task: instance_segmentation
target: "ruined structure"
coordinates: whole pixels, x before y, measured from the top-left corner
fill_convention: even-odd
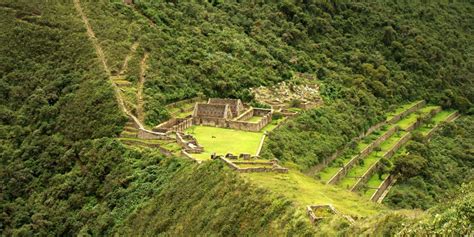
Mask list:
[[[269,123],[271,122],[272,116],[272,109],[246,108],[239,99],[230,99],[210,98],[207,103],[196,103],[193,113],[193,124],[198,125],[211,126],[249,131],[259,131]],[[251,122],[247,120],[255,116],[262,117],[258,122]]]
[[[269,123],[272,121],[272,109],[266,109],[247,107],[238,99],[232,99],[210,98],[207,103],[197,102],[194,106],[192,114],[184,118],[173,118],[155,127],[153,131],[167,134],[172,133],[181,133],[193,125],[214,126],[214,127],[229,128],[247,131],[259,131]],[[253,117],[258,117],[259,121],[248,121]]]

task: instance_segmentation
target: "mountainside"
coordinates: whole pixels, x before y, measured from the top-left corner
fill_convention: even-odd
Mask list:
[[[129,5],[119,0],[83,1],[50,1],[0,0],[0,231],[4,236],[101,235],[149,236],[153,235],[258,236],[407,235],[472,235],[473,206],[474,62],[474,4],[469,2],[440,3],[395,2],[279,1],[165,1],[137,0]],[[281,119],[282,113],[273,114],[273,127],[262,130],[260,161],[277,160],[281,166],[290,168],[289,174],[240,174],[229,168],[220,160],[192,162],[183,157],[180,146],[172,139],[160,141],[137,139],[133,133],[148,131],[178,114],[191,112],[170,105],[189,99],[219,97],[240,99],[247,105],[270,108],[255,97],[251,88],[288,85],[289,92],[309,81],[317,85],[323,104],[307,110],[290,108],[293,117]],[[360,174],[348,173],[333,186],[327,179],[366,144],[392,130],[396,132],[372,152],[381,171],[373,174],[357,192],[346,187]],[[306,207],[315,204],[332,204],[340,214],[326,217],[317,225],[309,221]],[[390,175],[397,178],[381,204],[369,201],[372,182],[379,184]],[[412,138],[388,159],[377,158],[408,134]],[[419,101],[425,104],[393,123],[389,120]],[[369,159],[364,159],[352,170],[369,165]],[[413,131],[403,127],[407,124],[421,125]],[[302,102],[295,99],[289,103],[296,107]],[[366,131],[384,122],[371,134]]]

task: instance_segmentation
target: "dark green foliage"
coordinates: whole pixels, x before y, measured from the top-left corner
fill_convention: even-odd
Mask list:
[[[435,135],[430,143],[410,142],[407,147],[408,155],[395,157],[395,172],[401,173],[401,177],[384,201],[387,205],[397,208],[429,208],[447,195],[455,190],[461,183],[471,181],[474,177],[473,169],[474,165],[473,143],[474,145],[474,121],[471,116],[466,116],[456,121],[455,124],[447,124]]]
[[[417,175],[424,169],[427,163],[426,159],[418,155],[412,154],[408,154],[410,155],[404,155],[398,156],[395,158],[394,167],[395,165],[393,172],[395,174],[399,174],[402,179],[407,179]]]
[[[257,235],[276,236],[288,234],[300,236],[311,233],[312,229],[302,212],[296,211],[292,203],[281,197],[276,197],[267,191],[251,187],[236,174],[223,167],[222,162],[214,161],[195,167],[189,167],[174,176],[158,195],[142,206],[132,215],[127,220],[123,228],[118,229],[118,233],[129,235],[149,236],[158,233],[164,233],[175,236],[190,235],[196,234],[210,236],[216,235],[221,236]],[[274,228],[273,224],[277,224],[279,228]]]

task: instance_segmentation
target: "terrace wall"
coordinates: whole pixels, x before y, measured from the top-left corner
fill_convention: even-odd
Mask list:
[[[381,136],[379,137],[373,142],[355,156],[336,173],[327,183],[330,184],[334,184],[338,182],[344,177],[346,176],[350,169],[358,163],[358,161],[364,158],[369,154],[377,147],[388,138],[393,135],[397,130],[398,132],[398,128],[399,127],[395,126],[391,128]]]
[[[288,173],[288,169],[280,166],[277,164],[273,162],[254,162],[248,161],[240,162],[236,161],[235,163],[230,161],[225,158],[221,157],[218,158],[223,161],[230,167],[238,172],[243,173],[267,172],[286,173]],[[241,168],[237,165],[240,163],[241,164],[245,164],[266,165],[272,165],[272,167],[259,167],[245,168]]]
[[[322,170],[341,155],[342,155],[344,151],[348,148],[350,143],[359,141],[363,138],[369,135],[383,126],[386,125],[386,121],[384,121],[372,126],[369,128],[364,132],[357,137],[353,138],[350,142],[346,144],[341,148],[337,150],[329,157],[325,159],[324,159],[318,164],[312,167],[308,172],[313,173],[318,172]]]
[[[434,127],[426,134],[425,139],[430,140],[436,130],[439,129],[440,125],[441,124],[438,124]],[[445,120],[445,122],[450,122],[454,120],[459,116],[459,112],[456,111],[448,116]]]
[[[369,168],[358,180],[351,189],[351,191],[356,191],[362,187],[370,178],[370,177],[380,169],[380,160],[377,161],[377,162],[370,167]],[[381,157],[388,159],[392,157],[404,144],[410,140],[412,136],[411,133],[407,133],[391,148]]]
[[[426,104],[426,101],[422,100],[408,109],[404,111],[397,115],[396,115],[389,120],[388,119],[387,123],[392,124],[397,122],[401,119],[414,112],[422,107]]]
[[[389,175],[389,176],[385,178],[383,182],[379,185],[376,191],[371,197],[370,200],[376,203],[388,187],[392,185],[396,180],[396,176],[394,175]]]
[[[405,131],[412,131],[418,128],[424,121],[424,120],[428,120],[430,119],[439,112],[441,111],[441,108],[439,106],[438,108],[432,109],[426,117],[422,119],[416,119],[418,120],[405,129]]]
[[[138,132],[137,137],[141,139],[156,139],[171,140],[172,138],[167,135],[168,134],[157,132],[151,131],[143,129],[139,129]]]

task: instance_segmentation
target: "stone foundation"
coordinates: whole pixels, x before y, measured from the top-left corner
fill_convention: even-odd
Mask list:
[[[288,169],[280,166],[277,162],[260,162],[254,161],[256,162],[248,161],[235,161],[233,162],[223,157],[220,156],[217,158],[223,161],[231,168],[237,171],[237,172],[244,173],[265,172],[288,173]],[[264,166],[265,165],[272,165],[272,167],[261,167],[241,168],[237,165],[239,164],[245,164],[260,165]]]

